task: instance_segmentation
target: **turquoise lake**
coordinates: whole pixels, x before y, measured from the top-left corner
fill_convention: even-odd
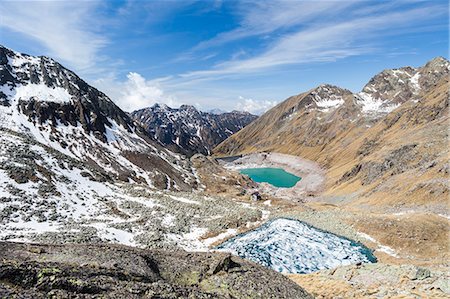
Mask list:
[[[241,169],[240,173],[244,174],[250,177],[254,181],[259,183],[266,182],[276,187],[285,188],[289,188],[294,186],[297,182],[301,180],[301,178],[290,173],[285,171],[284,169],[278,168],[249,168],[247,169]]]

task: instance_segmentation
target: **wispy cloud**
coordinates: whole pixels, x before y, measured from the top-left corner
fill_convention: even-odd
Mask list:
[[[418,55],[428,55],[430,47],[414,45],[414,41],[426,36],[427,44],[432,44],[436,31],[442,36],[442,27],[448,28],[448,3],[444,1],[426,1],[404,0],[393,1],[325,0],[244,0],[207,2],[194,0],[180,1],[150,1],[130,0],[122,2],[106,1],[0,1],[0,29],[11,35],[10,39],[21,41],[45,47],[42,54],[56,58],[102,90],[127,111],[150,105],[157,101],[177,106],[181,103],[198,103],[204,108],[220,107],[229,110],[236,108],[255,112],[269,108],[275,101],[318,82],[316,71],[327,64],[320,63],[363,55],[367,58],[383,60],[393,56],[417,51]],[[230,21],[225,26],[214,24],[217,19]],[[250,98],[239,98],[240,94]],[[163,78],[148,80],[159,76]]]
[[[345,19],[338,22],[334,21],[330,22],[324,19],[313,22],[313,25],[302,28],[294,32],[285,34],[273,42],[262,53],[246,59],[233,59],[217,64],[210,69],[190,72],[179,75],[187,80],[192,79],[206,78],[211,81],[217,76],[241,74],[251,72],[256,72],[275,67],[296,64],[329,61],[334,61],[342,58],[369,53],[383,47],[383,44],[373,42],[380,34],[384,37],[407,31],[415,31],[417,27],[410,28],[411,22],[418,22],[426,20],[434,16],[445,13],[445,8],[441,5],[431,5],[431,6],[394,12],[386,12],[373,15]],[[291,17],[280,18],[290,24]]]
[[[304,25],[318,17],[322,17],[325,15],[330,19],[337,15],[350,6],[355,5],[356,1],[302,1],[280,0],[272,1],[242,1],[238,3],[235,9],[235,13],[240,17],[240,25],[235,29],[221,33],[211,39],[202,42],[193,49],[195,51],[221,45],[222,44],[249,37],[256,36],[267,35],[282,29],[288,29],[300,25]]]
[[[0,27],[18,33],[35,40],[49,50],[47,54],[66,63],[80,71],[89,71],[103,58],[99,54],[100,50],[108,44],[108,39],[103,35],[94,31],[98,28],[98,23],[94,21],[101,17],[95,14],[96,9],[102,4],[100,2],[92,1],[2,1],[0,4],[0,11],[2,11],[0,19]]]

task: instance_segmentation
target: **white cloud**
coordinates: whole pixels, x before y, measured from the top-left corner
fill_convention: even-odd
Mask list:
[[[0,28],[4,28],[24,35],[37,41],[50,51],[48,55],[67,63],[78,71],[85,72],[92,71],[99,58],[98,53],[108,42],[105,36],[94,32],[97,27],[97,22],[101,17],[93,14],[101,2],[93,1],[0,1],[0,8],[1,13],[0,22]]]
[[[254,100],[250,98],[245,98],[241,96],[239,96],[239,101],[236,106],[236,110],[241,111],[245,111],[249,112],[253,114],[259,115],[265,112],[269,109],[273,107],[277,104],[277,101],[263,100]]]
[[[157,103],[164,103],[171,107],[176,107],[180,105],[174,96],[166,95],[159,83],[159,80],[148,80],[138,73],[130,72],[127,76],[127,80],[123,82],[119,82],[114,78],[104,78],[97,80],[93,83],[98,89],[105,91],[108,96],[122,109],[129,112],[151,106]]]

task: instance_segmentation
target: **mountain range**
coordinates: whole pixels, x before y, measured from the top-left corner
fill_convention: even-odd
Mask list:
[[[158,141],[165,147],[173,151],[182,153],[188,156],[198,153],[208,155],[215,146],[250,123],[258,117],[247,112],[232,111],[227,113],[215,111],[211,112],[205,112],[199,111],[193,106],[187,105],[183,105],[178,108],[171,108],[163,104],[155,104],[154,106],[135,111],[131,113],[131,117],[138,123],[145,128],[148,134]]]
[[[402,263],[441,266],[448,256],[448,113],[450,62],[440,56],[422,66],[386,70],[373,77],[360,92],[355,93],[341,87],[325,84],[287,99],[259,117],[243,112],[202,112],[187,104],[175,109],[160,104],[130,113],[124,112],[106,95],[51,58],[31,56],[0,46],[0,241],[1,253],[0,297],[35,293],[45,297],[55,293],[66,295],[83,294],[139,297],[142,292],[168,298],[174,295],[207,298],[224,297],[311,298],[304,290],[285,277],[249,262],[217,252],[187,253],[180,251],[208,251],[225,240],[256,227],[271,219],[286,217],[293,234],[298,234],[298,227],[290,224],[291,219],[305,221],[300,226],[309,232],[309,225],[349,239],[344,242],[361,241],[374,251],[379,263],[375,265],[362,265],[291,278],[319,294],[325,289],[333,293],[341,274],[346,282],[356,277],[365,289],[367,273],[383,282],[397,295],[399,281],[408,283],[400,289],[411,293],[411,286],[442,293],[444,274],[435,275],[425,268],[403,267]],[[301,157],[312,165],[319,164],[325,174],[324,189],[315,194],[295,193],[295,198],[283,199],[262,191],[263,201],[251,202],[248,195],[260,186],[236,171],[222,167],[214,158],[261,152],[277,152]],[[288,259],[292,251],[283,245],[268,248]],[[323,262],[324,254],[317,254],[313,260],[307,251],[304,257],[315,264]],[[268,251],[257,246],[263,259],[269,261]],[[14,242],[49,243],[66,245],[32,245]],[[320,250],[334,251],[326,241]],[[131,248],[103,243],[115,243],[148,249]],[[299,234],[308,242],[313,240],[304,234]],[[383,290],[376,290],[377,295],[384,296]],[[394,269],[400,279],[392,278]],[[370,287],[363,294],[374,293]],[[345,260],[350,257],[339,252]]]
[[[0,48],[0,239],[58,243],[75,242],[79,243],[107,241],[142,247],[204,249],[214,242],[207,239],[197,240],[204,234],[220,234],[228,231],[230,226],[237,228],[261,217],[261,212],[231,201],[223,201],[220,197],[202,196],[200,192],[205,188],[192,162],[184,155],[176,153],[166,148],[101,92],[88,84],[74,73],[52,59],[44,56],[37,57],[19,53],[5,47]]]
[[[296,155],[318,162],[327,172],[326,195],[354,195],[358,204],[371,203],[375,205],[420,205],[443,204],[449,193],[446,177],[448,173],[448,137],[449,61],[442,57],[437,57],[419,68],[405,67],[397,69],[385,70],[373,77],[364,87],[361,92],[355,93],[339,87],[325,84],[287,99],[264,114],[243,129],[220,144],[214,150],[214,154],[220,156],[229,156],[255,152],[272,151]]]

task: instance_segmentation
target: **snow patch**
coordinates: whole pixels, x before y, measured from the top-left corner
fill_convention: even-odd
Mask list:
[[[362,112],[365,114],[385,114],[389,113],[394,110],[400,106],[400,104],[393,104],[388,101],[383,100],[378,98],[374,98],[372,95],[365,92],[358,93],[356,98],[357,102],[361,107]]]
[[[30,98],[34,98],[38,101],[44,101],[60,103],[67,103],[71,101],[71,96],[66,89],[59,87],[52,87],[54,88],[49,87],[43,83],[37,84],[30,84],[32,83],[26,85],[22,85],[15,88],[16,93],[15,96],[16,99],[21,99],[26,101],[30,99]]]
[[[188,199],[189,198],[175,196],[171,195],[169,195],[169,197],[177,201],[189,204],[193,204],[200,205],[200,203],[196,201]]]
[[[417,72],[410,80],[411,84],[417,93],[421,88],[420,87],[419,80],[421,75],[420,72]]]
[[[372,237],[364,233],[359,232],[357,233],[360,237],[364,238],[377,245],[377,247],[376,251],[384,252],[385,253],[389,255],[397,258],[399,257],[395,250],[388,246],[384,245],[383,245],[378,241]]]

